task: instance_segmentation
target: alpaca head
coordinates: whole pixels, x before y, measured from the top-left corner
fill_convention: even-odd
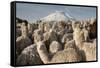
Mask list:
[[[75,42],[76,41],[72,40],[70,41],[64,45],[64,49],[72,48],[76,48]]]
[[[44,24],[42,23],[41,22],[38,26],[38,29],[42,31],[44,31],[44,30],[43,27],[44,29]]]
[[[72,25],[73,30],[77,28],[80,28],[81,26],[81,22],[79,21],[74,21],[73,20]]]
[[[67,34],[63,34],[65,35],[63,36],[61,41],[62,43],[66,43],[71,40],[73,39]]]
[[[43,41],[40,41],[36,43],[37,45],[37,50],[41,50],[46,49],[45,44],[44,45]]]
[[[53,41],[50,45],[50,52],[53,53],[57,52],[58,51],[62,50],[62,46],[59,42],[55,41]]]
[[[31,32],[32,34],[33,29],[32,28],[32,24],[28,23],[28,32],[30,33]]]
[[[96,19],[95,18],[91,18],[90,20],[90,24],[92,24],[92,25],[96,23]]]
[[[28,30],[27,23],[23,22],[21,26],[22,35],[25,36],[27,36],[28,32]]]
[[[64,21],[60,21],[58,25],[59,25],[59,28],[65,28],[66,25]]]
[[[50,25],[49,23],[46,23],[44,27],[44,31],[47,32],[49,31],[51,26]]]

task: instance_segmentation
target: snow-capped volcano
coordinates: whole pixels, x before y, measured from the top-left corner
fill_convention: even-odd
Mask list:
[[[73,20],[73,18],[68,14],[63,13],[65,12],[59,11],[55,11],[57,12],[52,13],[45,17],[40,20],[45,21],[66,21]]]

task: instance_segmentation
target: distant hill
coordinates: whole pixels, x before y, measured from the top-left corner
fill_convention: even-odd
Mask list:
[[[28,21],[26,20],[21,19],[17,17],[16,18],[16,23],[22,23],[23,22],[28,23]]]

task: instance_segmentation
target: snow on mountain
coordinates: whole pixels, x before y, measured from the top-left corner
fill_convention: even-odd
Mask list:
[[[53,13],[52,13],[45,17],[40,20],[45,21],[65,21],[74,20],[73,17],[72,17],[67,13],[65,13],[61,11],[57,11]]]

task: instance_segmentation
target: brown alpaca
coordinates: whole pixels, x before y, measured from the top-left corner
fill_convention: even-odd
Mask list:
[[[37,43],[38,47],[37,45],[37,50],[38,52],[40,57],[44,64],[55,63],[59,63],[72,62],[77,62],[81,61],[80,58],[80,57],[74,48],[68,48],[65,50],[59,51],[55,53],[51,58],[49,54],[47,51],[45,44],[41,41]]]
[[[62,38],[61,42],[64,44],[73,39],[73,33],[66,33],[68,34],[64,34],[64,36]]]
[[[97,20],[95,19],[91,19],[90,22],[90,38],[92,39],[97,38]]]
[[[40,58],[37,51],[36,46],[38,45],[35,44],[33,44],[25,48],[22,52],[18,57],[16,61],[16,64],[19,65],[28,65],[39,64],[43,64],[43,63]]]
[[[31,44],[32,44],[32,42],[28,36],[27,37],[28,33],[28,29],[24,22],[23,22],[21,27],[22,35],[16,39],[16,50],[17,56],[20,55],[20,54],[23,49]]]

